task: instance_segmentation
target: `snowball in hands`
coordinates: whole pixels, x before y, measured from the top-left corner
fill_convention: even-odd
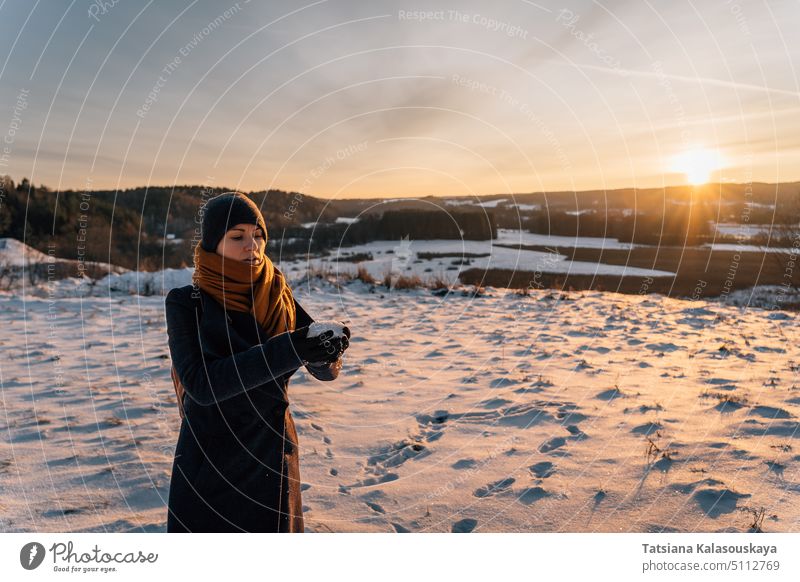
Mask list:
[[[345,325],[342,323],[334,321],[323,321],[319,322],[314,322],[310,324],[307,334],[308,338],[316,337],[327,331],[333,331],[332,339],[335,338],[340,338],[345,336],[344,329]]]
[[[310,323],[306,338],[310,338],[317,337],[328,331],[333,331],[333,335],[330,339],[342,338],[346,336],[343,330],[344,330],[345,324],[335,321],[322,321]],[[316,362],[317,365],[325,363],[323,362]]]

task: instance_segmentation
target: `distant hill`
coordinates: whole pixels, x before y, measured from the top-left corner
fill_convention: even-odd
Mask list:
[[[63,259],[105,262],[131,269],[152,270],[191,265],[191,250],[199,232],[200,209],[207,199],[232,189],[224,187],[209,188],[201,186],[146,187],[116,191],[52,191],[44,186],[32,186],[26,179],[16,186],[10,178],[0,176],[0,236],[20,240],[43,252],[51,252]],[[325,201],[296,193],[272,190],[250,193],[250,197],[260,206],[267,222],[270,237],[280,238],[283,229],[313,221],[333,222],[337,214]]]
[[[800,182],[777,184],[711,184],[695,188],[687,186],[571,192],[500,194],[477,197],[393,199],[354,199],[328,200],[300,193],[271,190],[248,193],[265,214],[270,238],[268,251],[273,256],[305,252],[321,252],[337,246],[399,236],[407,229],[409,210],[443,215],[447,220],[431,217],[415,221],[413,237],[421,238],[420,224],[432,229],[427,238],[452,238],[461,232],[477,240],[494,234],[496,227],[528,229],[539,232],[600,236],[624,235],[633,240],[625,222],[635,210],[638,224],[652,231],[671,216],[689,214],[700,236],[707,221],[765,223],[799,220]],[[25,178],[17,185],[9,176],[0,176],[0,236],[22,241],[39,251],[72,261],[108,263],[130,269],[153,270],[190,266],[192,249],[199,237],[200,209],[207,199],[231,188],[193,185],[143,187],[116,191],[53,191],[45,186],[34,186]],[[683,240],[685,227],[674,227],[676,240]],[[474,213],[480,213],[483,218],[474,222]]]
[[[773,207],[776,216],[781,217],[786,212],[796,208],[800,197],[800,181],[776,184],[762,183],[742,184],[716,183],[699,186],[670,186],[662,188],[631,188],[604,190],[539,192],[444,198],[433,196],[413,199],[395,199],[390,202],[391,208],[416,209],[430,209],[439,206],[471,206],[511,210],[516,206],[522,206],[521,211],[527,213],[532,205],[553,211],[622,210],[636,210],[643,213],[659,211],[665,203],[690,204],[704,209],[704,213],[714,216],[719,215],[720,221],[732,221],[737,222],[744,210],[746,202],[750,204],[749,214],[750,222],[773,222]],[[335,207],[350,217],[362,213],[380,212],[388,205],[379,200],[367,199],[344,199],[335,201]]]

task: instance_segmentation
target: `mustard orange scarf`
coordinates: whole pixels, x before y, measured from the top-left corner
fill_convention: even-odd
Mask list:
[[[241,261],[225,258],[214,252],[205,251],[199,243],[195,249],[194,259],[195,267],[193,278],[194,284],[209,294],[223,306],[225,310],[250,312],[269,337],[295,329],[296,315],[292,292],[282,273],[276,270],[270,259],[265,255],[261,264],[255,266]]]

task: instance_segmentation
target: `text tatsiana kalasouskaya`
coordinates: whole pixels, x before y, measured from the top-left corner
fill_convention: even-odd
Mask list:
[[[713,543],[708,544],[700,543],[695,545],[663,544],[654,544],[642,543],[643,551],[647,554],[678,553],[719,554],[757,554],[765,556],[777,553],[777,548],[773,545],[735,544],[725,544],[725,545]]]

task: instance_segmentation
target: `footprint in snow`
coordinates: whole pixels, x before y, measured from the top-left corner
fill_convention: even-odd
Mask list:
[[[473,492],[474,496],[481,498],[492,496],[507,490],[515,481],[513,477],[508,477],[494,482],[482,487],[480,487]]]
[[[517,498],[517,501],[525,505],[529,505],[541,499],[551,496],[551,493],[548,492],[541,487],[536,486],[524,489]]]
[[[382,506],[376,503],[368,501],[364,503],[372,510],[377,513],[384,514],[386,513]]]
[[[451,533],[469,533],[473,531],[477,525],[477,520],[470,518],[466,518],[454,523],[451,529]]]
[[[350,488],[359,488],[368,487],[393,481],[399,479],[398,475],[394,473],[387,473],[378,477],[370,477],[357,482],[348,486],[341,485],[339,489],[340,493],[347,493]]]
[[[473,459],[461,459],[452,464],[451,467],[458,470],[471,468],[477,466],[477,462]]]
[[[544,461],[535,464],[529,467],[529,469],[534,476],[541,479],[545,479],[555,473],[555,467],[553,463],[548,461]]]
[[[550,452],[562,447],[567,443],[566,438],[562,437],[555,437],[546,441],[539,446],[539,451],[543,453]]]

